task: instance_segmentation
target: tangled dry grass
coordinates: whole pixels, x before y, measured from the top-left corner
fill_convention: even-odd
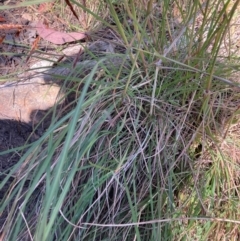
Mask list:
[[[75,9],[85,12],[86,24],[101,20],[113,34],[110,40],[97,30],[92,36],[115,45],[120,52],[105,53],[100,55],[89,51],[94,64],[88,71],[84,71],[84,66],[80,64],[64,78],[62,89],[64,94],[75,93],[74,97],[63,115],[59,115],[59,109],[52,109],[52,120],[48,128],[39,139],[29,145],[16,165],[5,172],[1,187],[8,182],[12,182],[1,203],[1,212],[9,212],[2,229],[2,237],[6,240],[205,240],[239,240],[239,234],[239,139],[238,123],[239,105],[239,84],[232,73],[237,73],[239,69],[238,59],[232,54],[225,57],[221,55],[221,47],[230,25],[238,13],[238,1],[219,1],[215,3],[209,0],[202,5],[202,1],[188,2],[188,12],[179,1],[156,1],[143,2],[124,1],[121,5],[108,0],[99,3],[101,7],[92,9],[79,2],[75,2]],[[122,60],[109,68],[105,60],[109,57],[121,57]],[[98,11],[107,5],[106,16]],[[199,26],[194,25],[200,18],[202,22]],[[211,4],[217,4],[219,8],[213,9]],[[181,16],[176,19],[175,13]]]

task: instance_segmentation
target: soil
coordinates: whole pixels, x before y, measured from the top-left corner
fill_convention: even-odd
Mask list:
[[[0,141],[0,151],[2,151],[24,145],[31,134],[32,136],[29,141],[31,142],[39,138],[39,133],[33,132],[34,124],[38,123],[48,111],[54,105],[59,94],[60,88],[59,84],[54,84],[43,78],[36,78],[32,80],[36,74],[31,72],[27,71],[36,61],[33,54],[32,58],[27,58],[33,44],[37,37],[37,33],[35,29],[30,27],[37,21],[47,21],[48,26],[59,31],[66,31],[66,27],[63,21],[59,18],[57,14],[52,14],[51,10],[42,12],[40,11],[40,5],[35,5],[30,7],[19,7],[6,10],[1,10],[0,15],[2,19],[0,24],[22,25],[26,27],[24,30],[19,31],[15,29],[0,29],[0,39],[4,39],[0,46],[0,76],[6,77],[0,79]],[[0,155],[1,174],[15,164],[19,159],[19,154],[10,154]],[[39,51],[46,53],[56,53],[58,46],[41,39],[36,50],[36,55],[40,56]],[[14,6],[25,1],[1,0],[0,6]],[[42,129],[46,129],[48,125],[46,121]],[[50,58],[47,54],[46,58]]]
[[[26,149],[18,148],[37,140],[49,126],[51,119],[50,114],[41,125],[37,129],[36,126],[39,122],[46,114],[50,108],[54,105],[59,94],[60,88],[59,84],[50,83],[43,78],[36,80],[31,80],[30,77],[33,74],[25,71],[37,61],[34,57],[27,60],[27,57],[37,36],[35,30],[31,28],[27,28],[22,31],[10,30],[4,30],[0,29],[0,39],[4,39],[0,46],[0,76],[6,77],[0,79],[0,172],[0,183],[6,176],[14,165],[19,161],[21,157],[26,151]],[[50,27],[54,28],[59,31],[66,31],[65,26],[57,17],[49,12],[43,13],[38,13],[36,8],[27,7],[15,8],[0,11],[0,17],[4,19],[0,24],[10,24],[14,25],[18,24],[30,27],[34,21],[43,21],[43,19],[51,19],[48,23]],[[38,51],[51,53],[58,47],[41,39],[38,46]],[[0,191],[0,202],[2,203],[15,179],[14,176],[10,178]],[[0,217],[0,233],[4,223],[8,214],[6,207]],[[0,1],[0,6],[8,5],[9,6],[21,3],[22,1],[4,1]],[[17,76],[21,76],[23,81],[19,82],[19,78],[14,78]],[[27,181],[22,191],[27,190]],[[38,189],[34,192],[38,193]]]

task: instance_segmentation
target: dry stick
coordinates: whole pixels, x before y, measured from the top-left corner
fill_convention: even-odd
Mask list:
[[[164,223],[178,221],[193,221],[191,220],[199,221],[203,221],[221,222],[225,222],[237,224],[240,224],[240,221],[236,220],[220,218],[208,217],[191,217],[173,218],[159,219],[142,222],[134,222],[130,223],[118,224],[113,223],[111,224],[89,223],[81,223],[82,226],[79,226],[72,223],[64,216],[61,210],[60,209],[60,213],[64,218],[67,222],[76,228],[82,229],[86,229],[87,228],[83,226],[107,227],[127,227],[143,225],[150,224]]]
[[[77,19],[78,21],[79,19],[79,18],[72,5],[69,0],[65,0],[66,3],[69,7],[73,14]]]
[[[20,213],[26,225],[30,239],[32,240],[30,241],[33,241],[33,238],[31,233],[30,228],[24,215],[21,209],[20,212]]]

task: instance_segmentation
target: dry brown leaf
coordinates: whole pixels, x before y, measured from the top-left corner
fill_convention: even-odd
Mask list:
[[[86,38],[86,34],[84,33],[73,32],[67,33],[60,32],[50,28],[47,28],[44,24],[39,22],[39,23],[36,24],[36,28],[39,36],[48,41],[55,44],[59,45],[64,44],[68,42],[73,42],[77,40],[81,40],[85,38]]]

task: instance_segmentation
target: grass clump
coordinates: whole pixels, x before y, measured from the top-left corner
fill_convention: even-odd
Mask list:
[[[239,160],[237,156],[239,149],[238,134],[234,131],[239,110],[231,106],[237,101],[239,85],[228,78],[227,74],[232,73],[232,58],[221,53],[225,35],[238,5],[239,1],[232,5],[230,1],[190,1],[183,5],[178,1],[150,1],[146,4],[142,1],[124,1],[120,4],[108,0],[99,4],[106,7],[109,14],[102,19],[102,24],[111,29],[117,38],[109,40],[98,28],[94,35],[115,43],[116,47],[125,50],[117,55],[122,57],[110,69],[107,60],[108,56],[96,58],[96,65],[84,76],[68,76],[69,88],[77,94],[71,109],[60,118],[53,118],[51,125],[39,140],[31,144],[14,168],[5,175],[1,188],[10,180],[12,184],[1,203],[1,213],[8,208],[8,216],[2,229],[3,237],[7,240],[22,240],[26,238],[34,240],[223,240],[237,240],[239,236]],[[83,8],[84,4],[72,1],[75,8],[83,9],[93,19],[96,14],[90,9]]]

